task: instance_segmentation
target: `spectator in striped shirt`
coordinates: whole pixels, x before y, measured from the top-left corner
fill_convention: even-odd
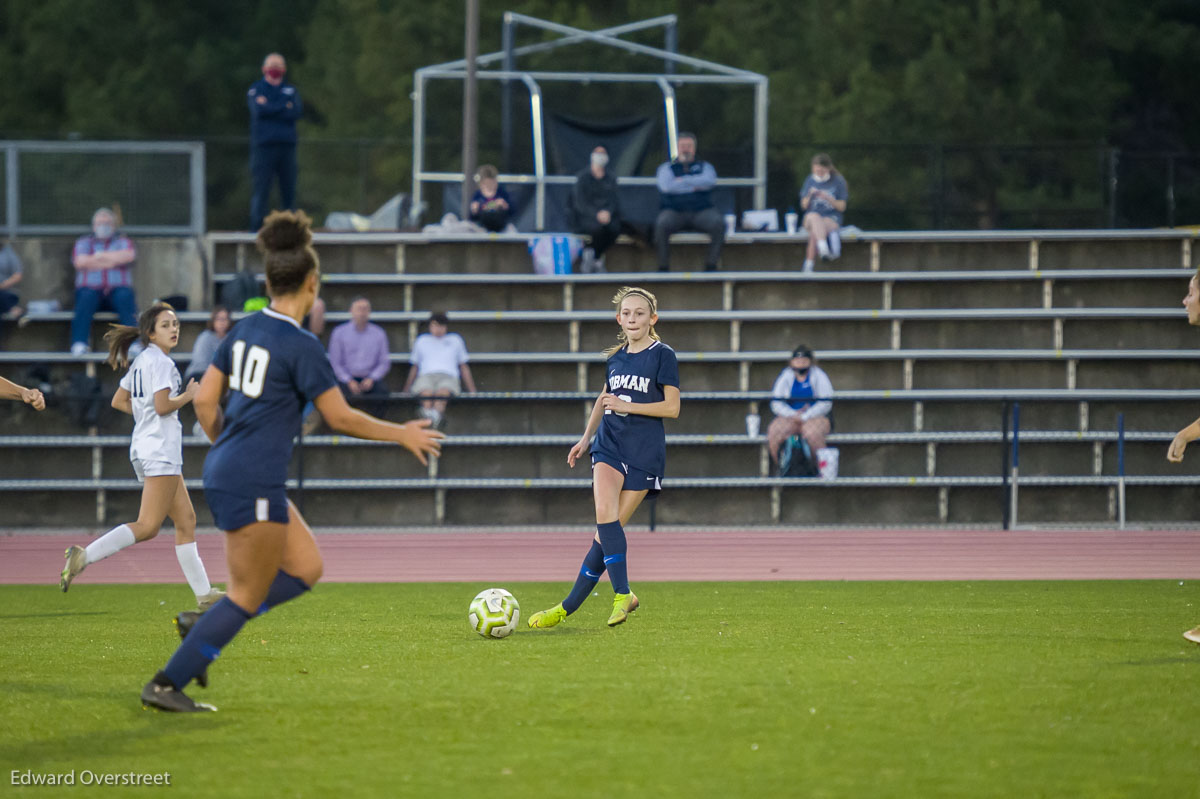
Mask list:
[[[72,260],[75,271],[75,309],[71,332],[71,354],[82,355],[90,351],[91,323],[96,312],[103,309],[111,310],[117,314],[122,325],[137,326],[137,308],[133,290],[131,270],[136,259],[136,249],[132,240],[117,231],[115,214],[109,208],[100,208],[94,214],[92,220],[92,234],[80,237],[75,243]],[[137,356],[131,347],[131,356]]]

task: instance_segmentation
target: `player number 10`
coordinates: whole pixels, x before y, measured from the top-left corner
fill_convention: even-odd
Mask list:
[[[241,391],[246,397],[253,399],[259,397],[263,391],[270,355],[269,351],[258,345],[251,346],[246,354],[246,342],[239,340],[233,343],[231,352],[232,366],[229,382],[232,389]],[[243,368],[243,358],[245,363]]]

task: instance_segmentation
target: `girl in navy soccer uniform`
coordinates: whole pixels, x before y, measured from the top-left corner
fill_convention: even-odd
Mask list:
[[[608,356],[605,386],[594,405],[584,432],[567,456],[571,468],[590,446],[597,531],[571,593],[556,607],[533,614],[528,623],[533,629],[554,627],[581,606],[607,568],[615,596],[612,612],[606,624],[611,627],[622,624],[640,604],[628,584],[626,557],[627,543],[623,527],[646,496],[659,493],[665,469],[665,435],[663,418],[677,418],[681,404],[676,353],[655,334],[657,302],[653,294],[639,287],[623,287],[614,297],[619,325],[618,344],[605,351]]]
[[[270,306],[240,321],[221,341],[193,402],[200,422],[213,444],[204,464],[204,494],[218,528],[226,532],[226,552],[230,578],[227,595],[202,615],[184,611],[176,619],[183,642],[163,669],[144,687],[141,697],[144,706],[186,712],[215,709],[193,701],[182,692],[193,678],[207,685],[207,667],[249,619],[308,591],[322,575],[323,562],[311,529],[284,493],[293,440],[300,431],[302,409],[311,400],[334,430],[360,438],[395,442],[408,448],[421,462],[440,451],[441,432],[430,430],[427,419],[401,425],[385,422],[351,408],[345,401],[323,346],[299,324],[312,307],[319,291],[318,258],[311,244],[310,220],[301,212],[274,212],[258,233],[258,248],[263,252]],[[223,413],[220,402],[228,389],[231,396]]]

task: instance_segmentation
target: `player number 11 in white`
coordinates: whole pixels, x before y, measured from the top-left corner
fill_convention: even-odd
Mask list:
[[[231,388],[240,391],[247,397],[253,399],[259,397],[263,391],[270,355],[269,351],[258,345],[252,345],[246,353],[246,341],[238,340],[233,343],[231,350],[232,361],[229,382]]]

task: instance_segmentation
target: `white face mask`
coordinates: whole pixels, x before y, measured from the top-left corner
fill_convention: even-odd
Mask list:
[[[605,153],[591,153],[591,163],[594,168],[604,168],[609,161],[609,156]]]
[[[108,239],[112,237],[114,230],[113,224],[99,224],[94,227],[94,233],[97,238],[104,239]]]

